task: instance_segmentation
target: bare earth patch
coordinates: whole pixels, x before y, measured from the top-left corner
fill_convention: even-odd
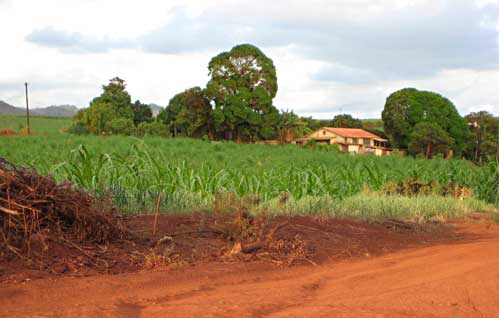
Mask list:
[[[42,316],[121,317],[152,317],[157,316],[182,317],[404,317],[497,317],[499,313],[499,227],[495,223],[480,219],[443,225],[424,227],[393,221],[377,224],[371,224],[347,220],[337,220],[303,217],[269,219],[267,229],[279,228],[273,234],[276,240],[299,241],[302,254],[289,264],[289,254],[269,253],[266,246],[244,253],[231,254],[236,241],[211,229],[224,222],[221,218],[193,216],[189,217],[160,217],[157,223],[156,235],[152,235],[153,217],[137,217],[124,220],[124,224],[141,238],[126,249],[121,246],[109,246],[111,260],[115,254],[116,266],[109,268],[109,272],[122,272],[116,275],[101,274],[102,267],[85,266],[60,273],[50,273],[13,267],[8,263],[2,262],[4,282],[0,286],[0,306],[2,313],[10,317]],[[157,254],[171,259],[156,263],[147,271],[146,262],[124,265],[139,254],[148,255],[155,247]],[[166,236],[171,237],[161,253],[157,249],[157,242]]]

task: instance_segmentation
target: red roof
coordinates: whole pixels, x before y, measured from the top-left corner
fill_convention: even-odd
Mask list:
[[[343,137],[356,138],[368,138],[375,139],[381,141],[386,141],[386,139],[384,139],[376,135],[362,129],[354,128],[343,128],[327,127],[323,127],[323,129],[325,129],[335,134]]]

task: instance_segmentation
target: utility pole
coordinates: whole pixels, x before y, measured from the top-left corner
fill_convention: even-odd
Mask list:
[[[30,132],[30,122],[29,111],[28,94],[28,84],[26,81],[25,85],[26,103],[26,107],[27,125],[27,133],[29,136]]]

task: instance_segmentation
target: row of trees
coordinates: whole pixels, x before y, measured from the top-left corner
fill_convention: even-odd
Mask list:
[[[167,134],[167,129],[154,120],[151,108],[147,105],[142,103],[138,100],[132,103],[130,94],[127,92],[125,81],[117,77],[110,80],[109,85],[104,85],[102,94],[92,100],[89,107],[78,112],[74,119],[76,120],[69,129],[69,132],[80,134],[92,133],[93,134],[109,134],[142,135],[148,134],[163,135]]]
[[[278,92],[276,70],[272,60],[263,54],[261,50],[251,45],[245,44],[236,46],[228,52],[224,52],[212,58],[208,66],[210,79],[205,88],[194,87],[176,95],[171,99],[167,108],[159,114],[158,118],[168,127],[173,136],[180,135],[194,137],[208,136],[209,138],[250,141],[264,139],[273,139],[278,137],[280,113],[273,104],[273,99]]]
[[[111,79],[109,84],[104,86],[102,94],[91,101],[90,107],[79,112],[70,131],[77,133],[108,134],[179,136],[199,138],[249,141],[279,139],[283,142],[291,141],[324,126],[354,128],[363,128],[388,139],[394,148],[406,149],[413,154],[425,154],[428,158],[439,153],[447,153],[451,150],[456,154],[462,154],[471,159],[479,160],[498,152],[499,120],[486,112],[471,113],[464,118],[460,116],[452,102],[436,93],[407,88],[393,93],[387,98],[382,115],[382,127],[368,124],[347,114],[338,115],[331,120],[317,120],[310,117],[300,117],[290,111],[278,111],[272,102],[278,91],[276,71],[273,61],[255,46],[245,44],[233,47],[229,52],[223,52],[212,58],[208,65],[210,78],[205,88],[193,87],[175,95],[157,117],[153,118],[151,108],[137,100],[133,103],[127,91],[125,81],[119,78]]]
[[[168,106],[153,120],[150,108],[139,101],[132,103],[130,94],[126,90],[126,83],[120,78],[113,78],[108,85],[103,86],[103,93],[90,103],[90,107],[79,112],[71,131],[77,133],[108,134],[140,134],[157,132],[164,135],[245,141],[280,139],[284,142],[304,135],[322,126],[353,127],[362,127],[362,122],[349,115],[340,115],[331,120],[315,120],[311,118],[301,118],[289,110],[279,112],[273,104],[273,99],[278,91],[276,70],[271,59],[264,55],[262,51],[254,46],[245,44],[236,46],[229,51],[221,53],[211,59],[208,66],[210,79],[205,88],[193,87],[175,95],[169,102]]]
[[[244,44],[235,47],[212,58],[208,66],[210,79],[205,88],[194,87],[174,96],[165,110],[161,111],[156,120],[153,120],[150,108],[139,101],[132,103],[124,81],[119,78],[112,79],[108,85],[103,86],[103,93],[92,101],[89,108],[79,112],[70,131],[77,133],[107,134],[112,133],[130,134],[141,128],[150,128],[154,124],[156,129],[162,123],[165,133],[173,136],[206,137],[212,139],[240,140],[249,141],[278,138],[282,116],[273,104],[273,100],[277,92],[277,78],[274,63],[255,46]]]

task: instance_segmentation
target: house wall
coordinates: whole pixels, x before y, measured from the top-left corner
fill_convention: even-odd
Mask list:
[[[348,152],[348,146],[340,144],[339,147],[339,151],[342,152]]]
[[[330,132],[325,129],[320,129],[315,132],[309,135],[310,138],[322,138],[329,137],[333,138],[337,136],[336,135]]]
[[[348,145],[348,152],[350,152],[359,153],[360,151],[359,147],[360,148],[358,145]]]
[[[369,154],[375,154],[375,148],[371,147],[368,145],[366,146],[364,146],[364,153]]]

